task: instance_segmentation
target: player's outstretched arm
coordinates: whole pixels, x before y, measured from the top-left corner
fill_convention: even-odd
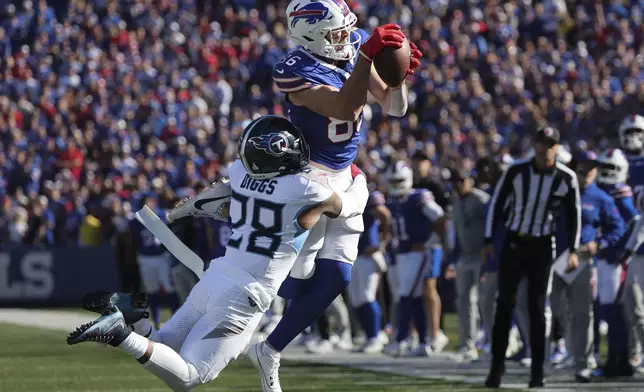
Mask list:
[[[201,192],[195,196],[185,199],[171,210],[168,213],[168,223],[172,222],[187,216],[193,216],[208,217],[224,221],[228,219],[229,212],[228,210],[230,203],[232,189],[228,178],[224,178],[219,181],[206,188]]]
[[[355,177],[353,182],[346,192],[334,192],[330,197],[320,204],[311,207],[299,215],[298,220],[298,225],[302,228],[307,230],[313,227],[318,221],[323,214],[333,219],[341,217],[348,218],[360,215],[364,212],[368,198],[368,190],[365,175],[360,175]]]
[[[391,23],[377,28],[361,47],[359,57],[352,73],[340,89],[326,85],[320,85],[304,90],[288,94],[292,103],[299,106],[304,106],[323,116],[345,121],[357,121],[367,98],[367,94],[371,77],[372,61],[375,56],[387,47],[400,48],[405,37],[398,26]]]

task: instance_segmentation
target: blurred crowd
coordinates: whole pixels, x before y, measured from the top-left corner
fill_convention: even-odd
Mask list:
[[[0,2],[0,184],[0,242],[53,245],[96,244],[113,240],[125,227],[129,214],[140,206],[143,197],[155,197],[162,208],[194,192],[194,188],[223,176],[236,153],[236,141],[243,127],[256,115],[272,113],[284,116],[283,98],[270,79],[271,68],[293,48],[284,29],[286,0],[177,1],[169,0],[27,0]],[[616,135],[616,124],[628,113],[641,111],[644,94],[642,0],[571,1],[423,0],[346,0],[367,32],[382,23],[396,21],[425,54],[420,68],[410,79],[410,106],[405,119],[386,117],[377,105],[367,105],[361,131],[364,141],[357,161],[375,183],[392,158],[409,158],[415,154],[428,162],[423,174],[432,177],[455,165],[473,168],[480,158],[504,161],[526,153],[535,123],[547,121],[561,130],[564,143],[575,144],[581,140],[593,147],[606,147]]]

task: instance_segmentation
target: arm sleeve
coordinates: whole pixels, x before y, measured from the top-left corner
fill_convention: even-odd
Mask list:
[[[641,219],[640,215],[639,215],[630,220],[632,221],[633,228],[631,231],[630,235],[625,246],[625,250],[633,252],[638,252],[639,248],[644,241],[644,220]]]
[[[634,204],[632,195],[631,197],[625,197],[617,199],[616,203],[620,203],[621,207],[620,210],[624,215],[624,223],[627,225],[631,225],[631,221],[637,216],[639,215],[638,211]]]
[[[423,191],[421,195],[422,213],[429,219],[433,222],[435,222],[444,216],[444,211],[438,204],[434,199],[432,194],[428,191]]]
[[[601,230],[602,236],[599,242],[599,250],[614,246],[621,238],[624,232],[624,222],[620,215],[616,205],[612,199],[609,196],[603,203],[602,229]]]
[[[277,64],[274,68],[272,74],[273,80],[280,91],[285,94],[297,92],[309,89],[316,85],[311,79],[307,77],[307,73],[299,66],[298,61],[303,61],[303,59],[295,54],[293,54],[284,61]],[[285,63],[290,61],[294,61],[294,65],[290,66]]]
[[[569,250],[574,253],[578,250],[580,242],[581,220],[580,192],[576,174],[572,173],[570,179],[568,191],[564,200],[564,206],[566,214],[566,226],[568,234],[569,244]]]
[[[509,168],[505,170],[496,186],[493,194],[488,206],[488,210],[486,219],[484,239],[486,244],[492,244],[492,237],[495,231],[498,218],[500,216],[508,196],[512,193],[512,183],[515,171],[511,165]]]

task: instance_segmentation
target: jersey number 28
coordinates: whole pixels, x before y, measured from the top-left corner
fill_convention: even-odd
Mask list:
[[[281,241],[281,237],[278,233],[282,231],[282,212],[285,204],[278,204],[262,199],[253,198],[253,206],[252,211],[249,211],[248,204],[250,197],[239,194],[233,191],[231,195],[231,203],[238,203],[240,210],[240,218],[236,221],[232,223],[232,229],[235,230],[246,224],[250,214],[250,225],[253,229],[248,236],[246,252],[262,255],[268,257],[272,257],[279,247]],[[243,240],[243,234],[235,238],[232,234],[228,241],[228,245],[233,247],[239,249]],[[272,215],[272,226],[265,226],[260,220],[262,209]],[[269,239],[267,247],[257,243],[259,238]]]

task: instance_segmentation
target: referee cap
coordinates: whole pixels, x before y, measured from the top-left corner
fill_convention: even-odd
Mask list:
[[[545,127],[540,127],[537,131],[536,137],[536,141],[544,142],[552,144],[560,144],[560,135],[559,130],[553,127],[549,126],[543,126]]]

